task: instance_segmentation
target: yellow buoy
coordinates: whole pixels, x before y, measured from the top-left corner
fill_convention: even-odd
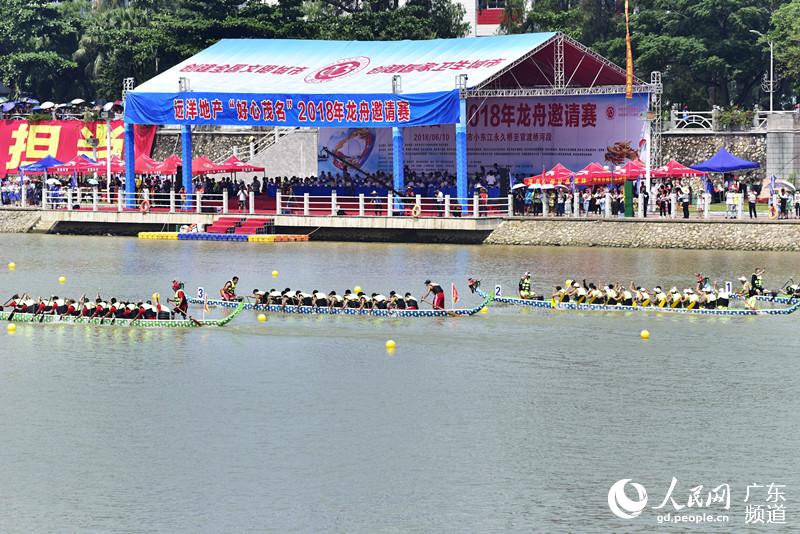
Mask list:
[[[15,270],[16,268],[16,263],[14,262],[9,262],[7,267],[8,267],[9,270]]]
[[[262,323],[267,321],[267,317],[265,314],[261,313],[257,315],[257,320]]]
[[[152,294],[152,302],[157,303],[159,303],[161,298],[159,291]]]
[[[65,284],[66,282],[66,277],[62,276],[58,278],[58,282],[61,284]]]
[[[271,274],[272,274],[272,276],[277,278],[279,276],[279,272],[277,270],[273,270]]]
[[[12,323],[10,323],[7,325],[7,329],[8,333],[13,333],[15,332],[17,328],[16,324]]]
[[[640,332],[640,337],[644,340],[648,340],[650,337],[650,333],[649,331],[645,329]]]
[[[361,286],[356,285],[353,289],[354,291],[357,295],[362,292],[362,290]]]
[[[387,350],[391,351],[395,349],[396,347],[396,343],[395,341],[390,339],[391,340],[387,340],[385,344]]]
[[[481,307],[480,313],[485,314],[489,312],[488,308],[487,307],[483,307],[482,309]]]

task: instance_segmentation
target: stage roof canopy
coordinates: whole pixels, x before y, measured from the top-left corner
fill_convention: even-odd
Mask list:
[[[561,33],[537,33],[491,37],[413,41],[325,41],[258,39],[225,39],[139,86],[127,94],[126,121],[139,124],[239,124],[281,126],[343,126],[380,127],[458,123],[460,96],[510,96],[608,93],[624,91],[625,71]],[[636,92],[647,92],[648,86],[635,79]]]

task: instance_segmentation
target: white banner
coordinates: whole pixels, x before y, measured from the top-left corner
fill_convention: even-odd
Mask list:
[[[623,95],[567,97],[470,99],[468,103],[468,170],[471,175],[494,164],[509,169],[512,175],[520,177],[539,173],[560,163],[576,171],[593,162],[620,166],[631,159],[647,159],[647,95],[636,95],[628,101]],[[392,172],[392,135],[390,129],[321,129],[320,145],[336,151],[368,172]],[[417,173],[442,171],[455,174],[455,127],[451,125],[404,128],[405,165]],[[334,165],[329,162],[320,162],[319,171],[341,172],[341,165]]]

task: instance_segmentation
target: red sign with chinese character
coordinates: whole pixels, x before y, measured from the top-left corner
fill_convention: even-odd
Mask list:
[[[65,162],[81,155],[90,157],[105,158],[107,154],[106,138],[107,126],[105,122],[62,121],[0,121],[0,175],[15,174],[18,167],[39,161],[48,155]],[[135,133],[136,155],[150,154],[155,136],[155,126],[136,126]],[[122,158],[124,153],[124,128],[123,121],[110,121],[111,144],[111,154]],[[97,140],[96,152],[92,146],[93,138]]]

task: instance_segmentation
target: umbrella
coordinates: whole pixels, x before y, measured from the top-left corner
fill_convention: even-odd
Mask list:
[[[177,167],[183,164],[181,158],[174,154],[165,159],[163,162],[146,171],[154,174],[169,175],[173,175],[177,173]]]
[[[59,180],[55,178],[49,178],[44,182],[48,185],[59,185],[61,184]]]
[[[77,156],[68,162],[53,167],[48,171],[54,174],[66,175],[76,173],[87,173],[99,171],[102,167],[97,163],[91,161],[81,156]]]
[[[99,184],[98,180],[94,178],[91,178],[87,180],[87,183],[91,185],[97,185]]]
[[[574,174],[573,172],[565,167],[561,164],[558,164],[550,170],[538,175],[526,178],[522,181],[526,184],[530,185],[535,183],[537,184],[546,183],[548,184],[563,183],[568,181],[570,176]]]
[[[35,105],[40,103],[40,101],[39,100],[27,97],[24,97],[19,100],[22,103],[32,104]]]
[[[117,173],[125,172],[125,162],[115,155],[112,154],[110,159],[111,167],[111,171]],[[107,165],[107,158],[102,158],[97,160],[97,165],[99,165],[101,170],[105,170]]]
[[[200,156],[192,160],[192,174],[198,174],[215,173],[226,172],[226,169],[222,166],[215,163],[206,156]]]
[[[514,190],[526,187],[527,186],[523,183],[519,183],[512,186],[511,189]]]
[[[79,105],[85,103],[85,100],[84,100],[80,98],[76,98],[69,102],[73,105]]]
[[[43,103],[42,103],[40,107],[43,110],[47,110],[52,109],[55,105],[53,102],[47,101]]]
[[[266,169],[263,167],[257,166],[243,162],[237,157],[232,155],[223,162],[219,167],[224,168],[225,172],[260,172]]]
[[[10,102],[6,102],[2,104],[2,112],[9,112],[15,108],[17,102],[11,101]]]
[[[685,166],[673,159],[663,166],[657,168],[653,171],[652,175],[659,178],[668,177],[693,176],[701,176],[707,173],[696,170]]]

